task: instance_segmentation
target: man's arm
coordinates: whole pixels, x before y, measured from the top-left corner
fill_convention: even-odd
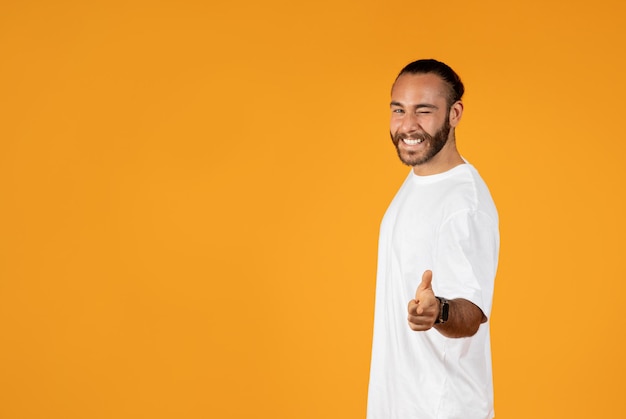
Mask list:
[[[457,299],[449,300],[449,314],[448,319],[445,323],[435,324],[440,312],[440,302],[435,296],[431,286],[432,278],[432,271],[428,270],[423,273],[422,281],[417,289],[415,299],[410,301],[408,307],[408,317],[409,327],[415,331],[423,331],[428,330],[434,327],[443,335],[450,338],[455,338],[468,337],[474,335],[478,330],[480,324],[488,321],[480,308],[473,303],[465,299]]]

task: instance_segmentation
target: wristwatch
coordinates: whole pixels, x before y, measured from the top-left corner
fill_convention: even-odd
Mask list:
[[[449,315],[449,303],[447,299],[440,297],[436,297],[439,301],[440,308],[439,315],[435,322],[435,324],[441,324],[445,323],[448,319]]]

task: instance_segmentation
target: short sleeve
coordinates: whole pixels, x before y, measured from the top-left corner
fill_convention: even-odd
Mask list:
[[[433,289],[436,295],[449,299],[462,298],[469,300],[479,307],[487,318],[490,316],[499,251],[499,240],[498,221],[485,212],[473,210],[463,210],[454,213],[442,223],[435,248],[433,268]]]

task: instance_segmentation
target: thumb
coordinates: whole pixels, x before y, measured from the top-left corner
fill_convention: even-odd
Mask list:
[[[430,270],[426,270],[423,274],[421,283],[419,285],[416,292],[416,300],[418,300],[418,295],[423,291],[428,290],[432,290],[432,271]]]

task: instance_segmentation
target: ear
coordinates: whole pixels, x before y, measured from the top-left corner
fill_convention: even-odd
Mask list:
[[[462,102],[461,101],[457,101],[451,106],[449,114],[449,120],[450,126],[454,128],[457,126],[461,119],[463,112],[464,107]]]

